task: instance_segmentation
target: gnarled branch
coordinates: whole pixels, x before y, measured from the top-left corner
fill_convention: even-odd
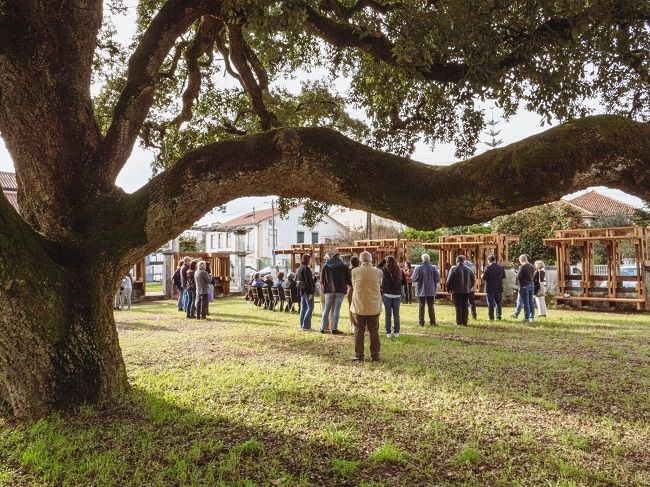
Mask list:
[[[253,108],[260,119],[262,129],[265,130],[280,126],[277,116],[267,108],[263,97],[264,93],[268,88],[268,77],[259,60],[247,44],[244,38],[240,25],[227,25],[230,44],[230,59],[237,70],[239,74],[239,81],[250,97]],[[251,69],[251,58],[253,61],[253,69]],[[257,80],[253,72],[254,70],[257,75]]]
[[[114,110],[112,122],[98,152],[100,162],[105,165],[108,178],[114,181],[130,154],[143,123],[153,102],[155,86],[160,76],[160,68],[165,58],[174,45],[178,37],[184,32],[199,18],[217,10],[220,1],[212,0],[170,0],[161,7],[143,35],[139,45],[129,60],[127,79]]]
[[[559,199],[563,195],[595,185],[608,185],[650,200],[650,126],[618,116],[600,115],[567,123],[516,143],[449,166],[432,166],[369,148],[327,128],[294,128],[278,129],[209,145],[188,153],[169,170],[155,178],[128,199],[143,214],[145,233],[140,232],[129,242],[131,255],[141,255],[173,237],[212,208],[242,196],[266,195],[270,191],[285,197],[305,197],[370,211],[417,228],[432,228],[487,221],[493,217]],[[270,188],[267,181],[291,181]]]

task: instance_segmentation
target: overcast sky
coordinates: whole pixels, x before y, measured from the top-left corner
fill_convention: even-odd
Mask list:
[[[117,184],[128,192],[133,192],[146,183],[151,176],[150,162],[152,158],[152,154],[136,146],[131,157],[117,179]],[[504,145],[514,142],[548,129],[548,125],[541,127],[541,117],[521,109],[508,123],[501,122],[498,128],[501,132],[499,138],[503,140]],[[223,221],[237,215],[255,208],[269,207],[272,196],[259,198],[242,198],[232,201],[227,205],[225,214],[214,212],[201,219],[200,223],[210,223],[218,220]],[[425,163],[443,165],[458,161],[454,156],[454,147],[450,144],[440,144],[433,149],[423,144],[419,144],[411,158]],[[134,33],[135,25],[132,8],[126,16],[117,16],[113,19],[119,33],[119,40],[126,44]],[[598,186],[598,190],[608,195],[636,206],[642,206],[642,200],[621,191]],[[0,171],[14,171],[13,163],[5,148],[4,143],[0,143]],[[319,76],[319,73],[305,74],[297,79],[287,81],[288,88],[293,91],[297,91],[302,80]],[[336,88],[343,93],[347,88],[348,82],[344,79],[336,80]],[[481,153],[488,149],[485,144],[481,144],[476,153]],[[500,113],[495,109],[495,118],[499,118]],[[355,113],[356,117],[363,115]],[[596,107],[596,112],[601,111]]]

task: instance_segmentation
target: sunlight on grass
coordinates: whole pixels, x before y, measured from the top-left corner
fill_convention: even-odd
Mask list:
[[[143,303],[115,314],[132,390],[111,407],[85,405],[66,418],[57,415],[28,425],[0,420],[0,486],[55,485],[139,486],[160,485],[272,486],[349,485],[362,486],[487,485],[650,486],[650,458],[645,454],[650,434],[650,315],[553,310],[532,328],[511,320],[492,325],[484,317],[466,327],[453,327],[453,307],[437,304],[438,327],[418,327],[416,305],[403,306],[400,340],[381,339],[381,363],[352,364],[353,337],[299,332],[296,316],[256,309],[235,298],[212,302],[209,321],[186,320],[172,301]],[[340,329],[349,330],[344,307]],[[320,318],[318,305],[314,323]]]

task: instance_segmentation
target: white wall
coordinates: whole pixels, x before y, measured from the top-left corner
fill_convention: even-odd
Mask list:
[[[317,243],[325,243],[330,240],[334,240],[345,231],[345,227],[331,217],[327,216],[312,229],[302,224],[302,218],[303,210],[300,206],[289,211],[285,218],[280,218],[279,214],[275,216],[276,248],[281,249],[289,248],[293,244],[297,243],[298,232],[304,232],[304,243],[312,243],[312,234],[317,232]],[[272,222],[270,218],[255,225],[247,236],[249,254],[246,258],[246,265],[257,268],[259,259],[272,259],[273,242],[272,237]],[[230,245],[226,245],[226,232],[206,232],[206,252],[234,252],[235,240],[234,233],[230,233]],[[289,262],[290,256],[277,255],[276,264],[284,268],[283,262]],[[219,235],[221,235],[221,246],[219,246]]]
[[[347,208],[339,208],[329,214],[331,217],[343,225],[351,230],[356,230],[365,229],[367,221],[367,215],[365,211]],[[374,225],[381,225],[403,231],[404,227],[401,223],[378,216],[373,214],[371,218]]]

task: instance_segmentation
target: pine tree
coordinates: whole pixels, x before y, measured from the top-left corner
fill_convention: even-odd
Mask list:
[[[492,149],[497,147],[503,143],[503,139],[497,139],[502,130],[495,130],[499,122],[494,119],[494,109],[491,109],[491,119],[486,122],[489,128],[486,134],[492,139],[484,143]]]

